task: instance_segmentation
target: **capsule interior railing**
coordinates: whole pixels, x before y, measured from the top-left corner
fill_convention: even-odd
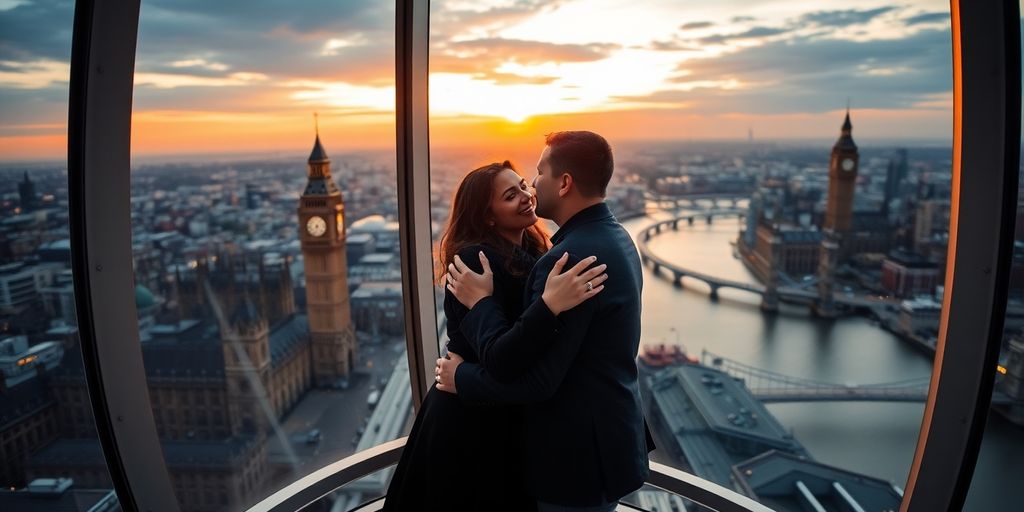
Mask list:
[[[403,437],[352,455],[322,468],[292,483],[250,508],[247,512],[295,512],[327,496],[331,493],[358,479],[396,464],[408,438]],[[770,508],[724,487],[675,468],[650,461],[650,473],[646,483],[719,512],[771,512]],[[380,497],[361,504],[351,511],[366,511],[379,510],[387,497]],[[637,510],[641,510],[630,504],[620,504],[620,510]]]

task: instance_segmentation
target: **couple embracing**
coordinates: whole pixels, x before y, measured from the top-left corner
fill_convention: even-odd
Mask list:
[[[447,285],[444,303],[448,333],[447,356],[437,361],[435,381],[419,410],[385,500],[384,511],[613,511],[619,499],[642,486],[648,474],[648,452],[654,449],[642,412],[635,359],[639,346],[642,279],[640,259],[632,239],[603,202],[613,170],[612,150],[603,137],[584,130],[549,134],[532,183],[528,183],[507,160],[470,171],[456,191],[448,226],[441,240],[439,280]],[[537,217],[552,219],[560,228],[549,239]]]

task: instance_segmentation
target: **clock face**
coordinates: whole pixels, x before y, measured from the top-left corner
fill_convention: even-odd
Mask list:
[[[853,170],[855,164],[852,158],[846,158],[841,161],[841,166],[844,171],[849,171]]]
[[[318,216],[313,216],[308,219],[306,226],[307,232],[314,237],[322,236],[326,231],[327,226],[325,220]]]

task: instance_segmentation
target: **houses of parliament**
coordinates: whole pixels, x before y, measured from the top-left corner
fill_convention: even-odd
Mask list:
[[[297,205],[296,220],[304,267],[305,308],[297,308],[290,259],[259,254],[213,254],[173,270],[173,291],[162,306],[142,285],[136,287],[140,334],[153,414],[175,490],[183,510],[209,511],[246,505],[265,495],[276,471],[291,471],[285,464],[274,465],[267,453],[273,427],[310,389],[336,386],[347,379],[357,356],[347,277],[345,210],[342,195],[331,174],[331,163],[318,135],[307,163],[307,183]],[[31,389],[0,395],[8,426],[2,429],[0,476],[5,485],[21,485],[37,477],[68,476],[80,487],[111,488],[96,435],[81,357],[75,335],[63,340],[63,361],[28,383]]]

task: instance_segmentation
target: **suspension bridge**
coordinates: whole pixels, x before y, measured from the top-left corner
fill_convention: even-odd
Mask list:
[[[743,382],[752,395],[763,403],[845,401],[868,402],[923,402],[927,399],[930,377],[924,377],[892,382],[868,384],[840,384],[790,376],[741,363],[703,350],[701,358],[702,365],[721,371],[734,378]],[[1011,404],[1015,402],[1006,395],[998,391],[993,394],[992,404]]]

